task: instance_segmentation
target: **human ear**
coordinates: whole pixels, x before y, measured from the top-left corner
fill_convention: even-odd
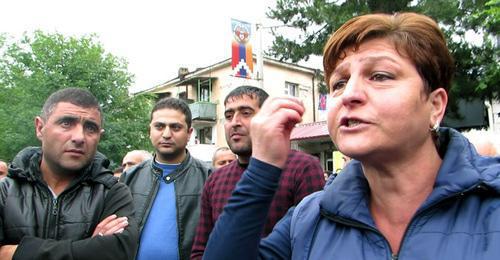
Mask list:
[[[440,121],[441,123],[446,109],[448,98],[446,91],[442,88],[438,88],[430,93],[429,97],[429,101],[431,106],[430,121],[429,123],[431,128],[435,126],[436,124],[439,125]]]
[[[44,121],[40,116],[36,116],[38,117],[35,117],[35,129],[37,138],[41,141],[42,141],[43,133],[42,133],[44,126]]]

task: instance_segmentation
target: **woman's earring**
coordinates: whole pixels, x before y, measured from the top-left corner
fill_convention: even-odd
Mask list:
[[[439,121],[435,121],[437,122],[432,126],[433,127],[429,129],[431,133],[436,134],[438,133],[439,127]]]

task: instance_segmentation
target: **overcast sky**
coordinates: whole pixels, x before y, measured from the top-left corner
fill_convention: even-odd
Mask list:
[[[266,19],[265,13],[270,5],[275,5],[273,0],[255,0],[251,1],[233,0],[224,0],[206,1],[202,0],[160,1],[144,0],[140,1],[122,0],[5,0],[0,3],[0,32],[6,32],[17,37],[26,31],[31,32],[38,29],[48,32],[58,32],[66,35],[79,36],[85,34],[96,33],[107,51],[117,56],[125,58],[129,63],[129,71],[135,75],[135,82],[131,87],[132,91],[152,87],[175,77],[179,67],[188,67],[190,71],[200,67],[205,67],[230,57],[231,31],[230,19],[234,18],[252,23],[261,22],[265,25],[274,25],[278,23]],[[271,44],[273,37],[265,33],[263,39],[265,47]],[[258,48],[254,42],[254,51]]]

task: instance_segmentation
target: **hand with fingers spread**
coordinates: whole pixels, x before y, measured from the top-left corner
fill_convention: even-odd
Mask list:
[[[291,97],[274,97],[266,100],[261,109],[252,119],[251,124],[252,156],[257,159],[268,163],[283,169],[286,162],[290,148],[290,139],[291,131],[297,123],[301,122],[305,109],[301,100]]]
[[[118,216],[114,214],[109,216],[100,222],[96,227],[93,233],[92,237],[99,236],[104,236],[116,234],[123,232],[124,230],[128,225],[128,218],[126,217],[118,217]]]

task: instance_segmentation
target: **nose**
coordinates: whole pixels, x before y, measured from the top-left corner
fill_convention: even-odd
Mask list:
[[[229,123],[233,127],[240,126],[241,124],[241,117],[240,113],[236,112],[233,116]]]
[[[72,138],[72,142],[78,146],[82,145],[84,143],[85,137],[84,129],[83,125],[79,124],[77,125],[79,126],[74,127]]]
[[[165,128],[162,133],[162,137],[166,139],[167,139],[171,137],[171,131],[169,127],[168,126],[166,127]]]
[[[348,81],[342,94],[342,101],[343,105],[348,106],[350,106],[362,104],[366,101],[365,88],[364,90],[363,82],[361,78],[356,76],[351,76]]]

